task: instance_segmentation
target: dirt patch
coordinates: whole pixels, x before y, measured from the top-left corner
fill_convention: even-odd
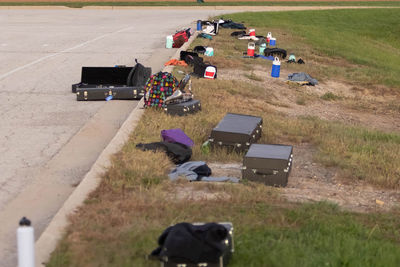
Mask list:
[[[291,117],[306,116],[316,116],[325,120],[342,122],[352,125],[360,125],[367,128],[390,132],[400,132],[400,117],[398,112],[389,108],[390,103],[399,103],[399,95],[378,95],[366,88],[357,87],[337,81],[327,81],[315,86],[298,86],[288,85],[285,81],[289,72],[281,69],[281,78],[270,78],[270,73],[259,67],[254,67],[251,73],[258,79],[249,79],[249,73],[230,69],[220,69],[219,78],[228,80],[235,79],[247,82],[265,88],[265,92],[271,101],[267,101],[266,105],[273,109]],[[362,181],[352,181],[344,178],[338,168],[328,168],[314,161],[313,158],[316,153],[315,149],[309,144],[301,144],[294,147],[294,166],[289,179],[288,187],[279,189],[283,196],[291,202],[328,201],[335,203],[348,210],[362,212],[389,210],[399,206],[400,196],[400,191],[374,188]],[[328,92],[338,98],[331,101],[322,99]],[[226,167],[222,164],[214,164],[214,169],[223,171]],[[237,169],[235,175],[241,177],[239,165],[229,164]]]
[[[339,168],[327,168],[318,163],[313,160],[316,150],[309,144],[302,144],[294,146],[294,163],[287,187],[278,189],[282,196],[290,201],[297,202],[308,202],[327,201],[332,202],[342,207],[347,210],[359,212],[382,211],[386,211],[399,206],[400,196],[400,192],[393,190],[381,190],[365,184],[364,182],[349,182],[349,180],[341,176]],[[229,195],[222,192],[215,193],[208,190],[206,185],[199,187],[193,186],[195,185],[190,183],[184,187],[184,185],[177,187],[175,197],[179,200],[185,199],[200,200],[213,200],[223,198],[229,198]],[[208,164],[212,170],[214,176],[223,175],[241,178],[242,163],[228,163],[226,164],[214,162]]]
[[[285,188],[281,188],[282,195],[291,201],[301,202],[312,201],[328,201],[333,202],[346,209],[353,211],[364,212],[382,210],[387,210],[399,206],[400,196],[400,192],[393,190],[381,190],[365,184],[364,182],[350,182],[342,177],[339,170],[335,168],[327,168],[318,163],[313,160],[313,156],[315,152],[312,146],[308,144],[296,145],[294,149],[294,166],[290,175],[288,186]]]
[[[285,70],[281,70],[280,78],[274,78],[270,77],[270,73],[259,67],[255,69],[251,72],[262,80],[261,81],[249,80],[245,72],[231,69],[222,69],[218,74],[221,79],[229,80],[234,78],[264,87],[270,99],[266,104],[275,110],[293,117],[302,116],[316,116],[322,119],[332,121],[339,121],[353,125],[359,125],[373,129],[389,132],[400,132],[400,111],[390,107],[395,103],[400,103],[400,97],[397,95],[376,95],[372,93],[368,93],[369,89],[360,87],[355,88],[354,86],[335,81],[329,81],[323,82],[315,86],[295,86],[286,84],[287,76],[291,73]],[[329,93],[331,93],[341,100],[329,101],[320,98]]]

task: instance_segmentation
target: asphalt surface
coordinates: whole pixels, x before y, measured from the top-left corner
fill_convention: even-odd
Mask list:
[[[136,105],[138,101],[77,102],[75,95],[71,93],[71,84],[80,81],[81,66],[112,66],[118,64],[133,65],[135,58],[146,65],[153,67],[153,72],[161,69],[163,64],[175,51],[164,49],[165,36],[196,21],[223,12],[216,10],[161,10],[157,9],[145,10],[100,10],[70,9],[62,10],[40,9],[29,10],[15,9],[0,9],[0,112],[1,116],[0,129],[0,226],[0,266],[16,266],[15,232],[19,218],[26,216],[32,219],[35,227],[35,235],[37,239],[50,220],[83,177],[98,156],[115,134],[128,115]]]

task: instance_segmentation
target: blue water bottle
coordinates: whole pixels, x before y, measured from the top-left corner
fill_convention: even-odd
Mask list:
[[[274,62],[273,60],[272,67],[271,76],[275,78],[278,78],[280,75],[280,65],[281,65],[280,61],[278,57],[275,57]]]
[[[197,31],[201,31],[202,29],[202,22],[203,21],[199,20],[197,22]]]

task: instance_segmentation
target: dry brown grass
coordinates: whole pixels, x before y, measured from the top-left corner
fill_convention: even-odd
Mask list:
[[[136,149],[135,144],[160,140],[160,131],[164,129],[180,128],[195,141],[192,160],[204,160],[208,162],[241,162],[243,155],[222,150],[217,150],[207,154],[201,153],[200,145],[207,140],[212,129],[227,112],[249,114],[264,117],[264,129],[260,143],[284,143],[294,145],[301,143],[313,143],[317,148],[317,158],[328,166],[336,166],[342,168],[348,179],[363,179],[372,184],[384,187],[400,187],[400,171],[399,167],[400,137],[396,134],[387,134],[325,121],[314,118],[293,118],[276,111],[268,103],[273,103],[271,88],[256,80],[241,81],[232,79],[226,80],[219,79],[215,80],[193,79],[193,91],[196,98],[202,100],[202,112],[184,117],[175,117],[167,115],[160,110],[147,109],[144,115],[122,151],[113,156],[112,165],[105,174],[99,187],[86,202],[71,218],[71,224],[63,241],[53,256],[51,266],[65,265],[74,266],[146,266],[158,265],[145,260],[145,256],[156,246],[156,238],[166,226],[183,221],[232,221],[241,230],[246,227],[255,228],[264,226],[298,228],[308,215],[299,220],[291,218],[291,210],[296,210],[300,205],[289,203],[281,199],[276,189],[253,183],[247,182],[240,184],[219,184],[189,183],[185,181],[172,182],[166,177],[172,165],[164,153],[143,152]],[[248,60],[240,58],[236,47],[247,47],[242,43],[228,41],[229,31],[222,31],[220,35],[212,41],[198,40],[193,45],[201,44],[210,45],[216,48],[216,56],[208,60],[227,70],[238,67],[251,75]],[[310,101],[316,101],[319,97],[293,88],[293,93],[306,104]],[[323,71],[307,66],[310,72],[320,75]],[[253,61],[260,67],[269,68],[263,61]],[[392,109],[398,108],[394,102]],[[180,68],[186,72],[189,68]],[[219,50],[226,46],[226,50]]]

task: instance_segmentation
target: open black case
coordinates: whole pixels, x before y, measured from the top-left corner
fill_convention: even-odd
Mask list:
[[[144,89],[146,82],[151,75],[152,70],[148,67],[144,67],[142,64],[138,63],[132,67],[123,66],[109,67],[82,67],[81,78],[81,82],[72,85],[72,92],[77,94],[77,101],[101,100],[112,99],[130,100],[133,99],[140,99],[144,94]]]

